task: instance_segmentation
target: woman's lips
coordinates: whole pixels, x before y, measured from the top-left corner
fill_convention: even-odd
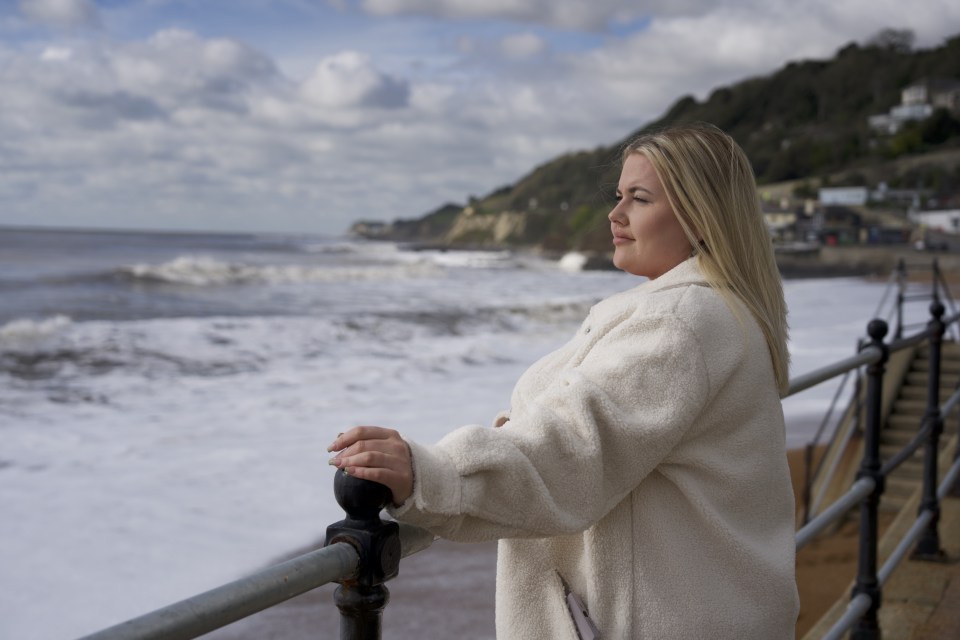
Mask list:
[[[616,231],[612,231],[613,237],[612,241],[614,245],[619,245],[628,243],[633,241],[633,239]]]

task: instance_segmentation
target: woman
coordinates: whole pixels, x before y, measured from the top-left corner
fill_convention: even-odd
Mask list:
[[[533,365],[518,381],[511,398],[512,411],[498,419],[498,430],[471,425],[453,432],[432,447],[404,441],[394,430],[359,426],[337,437],[329,450],[340,452],[330,462],[354,476],[382,482],[394,492],[393,516],[458,542],[499,539],[496,606],[497,638],[577,638],[565,600],[566,588],[578,595],[604,638],[792,639],[798,607],[794,573],[794,504],[786,458],[780,395],[788,384],[785,305],[771,243],[758,206],[755,181],[747,158],[732,139],[714,127],[695,125],[640,136],[625,148],[616,205],[610,213],[616,267],[649,280],[596,304],[571,342]]]

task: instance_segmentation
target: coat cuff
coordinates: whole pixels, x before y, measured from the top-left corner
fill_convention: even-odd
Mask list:
[[[461,478],[453,460],[444,452],[436,448],[408,441],[411,453],[414,478],[413,492],[402,505],[388,507],[387,511],[396,519],[428,528],[433,520],[430,515],[459,515],[461,499]]]

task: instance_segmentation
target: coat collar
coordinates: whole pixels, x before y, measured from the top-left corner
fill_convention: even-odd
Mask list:
[[[650,293],[680,286],[693,284],[700,285],[708,285],[707,281],[700,270],[698,257],[694,256],[682,262],[669,271],[654,280],[649,280],[638,287],[645,293]]]

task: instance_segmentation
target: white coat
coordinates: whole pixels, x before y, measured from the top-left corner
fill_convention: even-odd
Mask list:
[[[397,518],[456,541],[499,540],[495,625],[498,639],[576,640],[564,599],[560,575],[582,599],[605,640],[648,639],[775,640],[793,638],[798,605],[794,566],[794,502],[785,454],[784,420],[768,349],[760,329],[743,306],[736,315],[703,278],[693,258],[656,279],[597,303],[571,341],[534,364],[519,380],[512,394],[510,419],[499,429],[471,425],[454,431],[432,447],[410,442],[415,477],[413,496],[391,512]]]

